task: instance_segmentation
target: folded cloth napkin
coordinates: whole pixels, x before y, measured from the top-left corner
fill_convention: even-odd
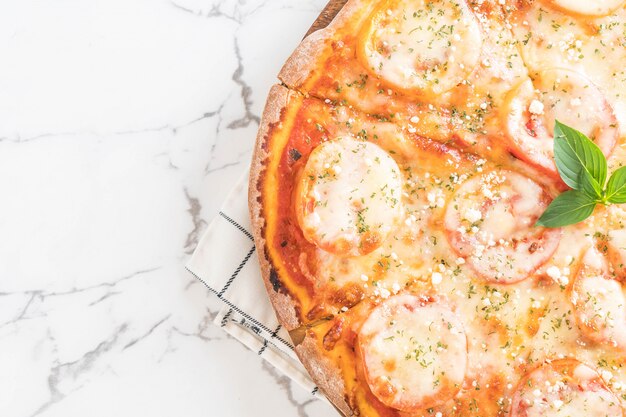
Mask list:
[[[247,193],[248,173],[247,171],[227,198],[218,215],[209,225],[187,266],[188,270],[225,304],[213,322],[307,390],[314,396],[326,400],[295,355],[294,348],[289,335],[278,322],[264,287],[250,225]]]

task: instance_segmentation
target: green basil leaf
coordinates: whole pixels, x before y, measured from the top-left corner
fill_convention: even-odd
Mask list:
[[[581,191],[574,190],[570,190],[561,194],[554,199],[543,214],[534,225],[553,228],[565,226],[577,223],[585,219],[591,215],[597,203],[597,200]]]
[[[626,203],[626,166],[620,168],[613,172],[613,173],[609,179],[606,189],[605,200],[611,203]]]
[[[559,174],[565,183],[574,190],[583,190],[583,185],[581,182],[581,171],[587,171],[590,177],[596,180],[601,189],[606,182],[607,172],[607,164],[606,159],[599,147],[582,133],[570,127],[563,124],[556,120],[554,130],[554,155],[557,168]]]
[[[595,178],[592,177],[585,169],[580,172],[579,184],[580,182],[580,191],[582,191],[586,194],[597,199],[601,199],[602,195],[602,187],[598,183]]]

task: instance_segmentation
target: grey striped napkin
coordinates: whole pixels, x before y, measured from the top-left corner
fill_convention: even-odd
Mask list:
[[[187,265],[187,269],[211,291],[224,304],[213,322],[299,384],[314,396],[325,399],[295,355],[290,337],[278,322],[265,290],[261,275],[250,226],[247,195],[248,173],[246,173],[229,195],[216,218],[211,222]]]

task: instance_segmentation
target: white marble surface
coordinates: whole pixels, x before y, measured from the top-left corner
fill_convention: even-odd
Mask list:
[[[326,0],[23,0],[0,2],[0,188],[3,197],[0,206],[0,416],[38,416],[256,416],[335,416],[330,407],[315,400],[209,322],[219,305],[182,267],[227,193],[247,166],[263,102],[280,66],[322,8]]]

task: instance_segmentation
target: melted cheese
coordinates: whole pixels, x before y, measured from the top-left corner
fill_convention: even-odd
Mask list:
[[[560,230],[538,228],[533,225],[548,205],[548,197],[543,189],[535,182],[519,174],[509,171],[493,171],[465,182],[447,206],[445,224],[448,238],[453,249],[466,259],[481,276],[491,282],[513,283],[524,279],[549,259],[558,246],[560,238]]]
[[[377,145],[345,137],[322,143],[311,153],[301,177],[296,210],[299,222],[306,238],[324,250],[341,255],[355,256],[369,253],[380,246],[397,223],[402,214],[402,205],[400,201],[401,177],[397,163]]]
[[[584,257],[584,264],[577,275],[572,292],[572,300],[575,310],[576,318],[582,331],[590,340],[615,346],[622,350],[626,350],[626,299],[620,282],[610,278],[606,259],[595,250],[590,249]]]
[[[513,400],[511,417],[570,417],[575,416],[598,417],[622,417],[622,411],[617,399],[604,385],[599,376],[594,370],[583,364],[572,360],[565,360],[546,364],[531,372],[525,380],[520,384]]]
[[[544,6],[542,1],[530,2],[511,16],[512,28],[526,66],[533,77],[548,68],[560,68],[576,72],[593,83],[604,95],[613,110],[619,122],[619,127],[622,137],[626,132],[626,72],[623,64],[626,60],[626,50],[623,45],[623,25],[626,20],[626,10],[621,8],[612,15],[600,18],[579,18]],[[564,2],[593,7],[604,2],[578,0]],[[570,103],[574,97],[568,97],[566,103]]]
[[[606,156],[610,155],[616,143],[618,132],[616,120],[613,110],[602,92],[588,79],[576,72],[569,70],[554,68],[544,70],[537,74],[532,82],[529,78],[511,92],[505,106],[507,117],[507,135],[511,149],[516,156],[556,176],[557,175],[553,152],[553,129],[555,120],[575,128],[594,140]]]
[[[586,328],[586,332],[591,339],[616,345],[622,347],[626,347],[626,301],[621,286],[617,281],[600,276],[592,276],[590,277],[582,277],[577,284],[577,290],[574,296],[573,301],[577,311],[577,317],[582,327]]]
[[[480,48],[482,37],[476,17],[472,14],[464,0],[422,1],[391,0],[382,2],[363,31],[363,40],[360,44],[360,57],[364,61],[364,65],[388,83],[398,88],[438,94],[449,90],[463,81],[479,62]]]
[[[411,411],[441,403],[455,395],[461,387],[464,378],[467,359],[467,342],[462,323],[451,311],[441,304],[429,303],[415,296],[409,295],[400,295],[388,299],[372,311],[363,324],[358,335],[358,343],[366,371],[367,380],[374,394],[384,403],[391,407],[405,411]]]

